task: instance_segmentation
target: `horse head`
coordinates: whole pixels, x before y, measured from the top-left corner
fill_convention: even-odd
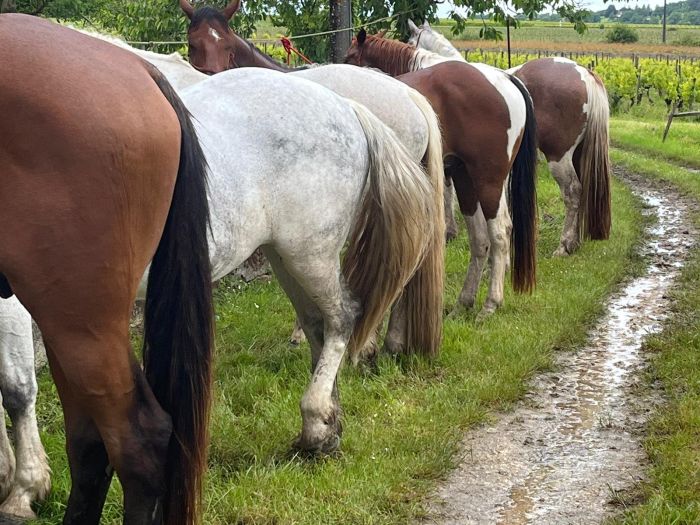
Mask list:
[[[240,0],[233,0],[222,10],[206,6],[195,9],[188,0],[180,0],[180,6],[191,22],[188,29],[189,60],[192,66],[201,72],[211,75],[233,68],[236,42],[235,35],[229,26],[229,21],[238,10],[240,6]]]
[[[362,67],[368,65],[363,59],[363,53],[365,44],[368,36],[365,29],[361,28],[356,37],[353,37],[351,45],[348,49],[344,61],[345,63]]]

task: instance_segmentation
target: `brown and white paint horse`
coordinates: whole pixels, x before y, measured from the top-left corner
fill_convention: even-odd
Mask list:
[[[63,407],[72,484],[63,524],[98,525],[114,469],[120,478],[124,495],[124,522],[133,525],[171,524],[190,525],[198,521],[202,476],[206,461],[213,318],[207,238],[206,163],[186,108],[159,72],[132,53],[30,15],[0,15],[0,92],[0,226],[0,297],[17,296],[37,322],[43,334],[52,373]],[[144,372],[129,345],[129,319],[137,288],[149,261],[151,265],[145,314]]]
[[[512,280],[515,291],[528,292],[534,288],[536,265],[536,218],[535,171],[536,165],[535,122],[531,99],[521,82],[502,72],[497,77],[490,77],[478,68],[467,64],[435,58],[436,66],[421,68],[436,56],[432,53],[416,49],[403,43],[369,35],[362,30],[349,50],[346,59],[347,63],[381,69],[417,90],[428,99],[438,115],[443,129],[443,153],[446,159],[446,174],[453,182],[462,212],[467,222],[472,255],[466,279],[455,310],[473,307],[482,273],[490,250],[492,269],[488,296],[481,313],[489,314],[503,303],[503,288],[509,248],[508,230],[511,226],[506,201],[506,181],[511,170],[510,188],[513,217],[512,230]]]
[[[537,123],[538,146],[547,159],[550,171],[559,185],[566,206],[566,217],[558,248],[554,255],[567,255],[575,251],[583,239],[608,239],[611,227],[610,168],[608,153],[608,133],[609,107],[605,86],[596,74],[565,58],[542,58],[508,70],[523,81],[532,96]],[[454,60],[466,61],[460,52],[441,34],[431,28],[427,21],[419,27],[409,20],[412,35],[408,43]]]

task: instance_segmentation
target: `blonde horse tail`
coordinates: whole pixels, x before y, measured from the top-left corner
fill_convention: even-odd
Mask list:
[[[609,238],[611,223],[611,204],[609,146],[609,109],[607,93],[604,84],[596,74],[589,71],[591,76],[586,82],[588,97],[588,121],[576,160],[575,166],[582,186],[579,210],[579,219],[580,237],[599,240]]]
[[[409,89],[409,95],[424,116],[428,126],[428,144],[423,160],[424,167],[433,191],[435,215],[433,221],[433,232],[425,259],[405,288],[403,294],[406,307],[406,352],[411,353],[415,352],[431,357],[436,356],[439,350],[442,336],[443,301],[445,265],[445,241],[444,178],[443,156],[441,132],[437,116],[428,100],[415,90]]]
[[[413,161],[395,135],[364,106],[350,101],[367,139],[369,158],[369,170],[367,182],[342,268],[349,289],[362,304],[363,310],[357,322],[349,344],[350,355],[354,362],[370,336],[381,322],[385,313],[423,262],[434,235],[434,222],[438,216],[432,187],[420,165]]]

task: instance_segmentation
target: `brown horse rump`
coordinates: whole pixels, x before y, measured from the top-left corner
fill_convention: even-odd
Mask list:
[[[548,161],[559,161],[566,152],[570,150],[585,128],[587,119],[584,108],[588,101],[586,86],[574,63],[559,61],[553,58],[544,58],[527,62],[513,73],[527,86],[533,100],[538,128],[538,144]]]

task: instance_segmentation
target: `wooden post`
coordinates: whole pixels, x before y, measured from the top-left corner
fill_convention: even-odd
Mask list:
[[[510,26],[510,17],[506,17],[507,42],[508,64],[508,69],[512,68],[511,63],[511,47]]]
[[[662,38],[662,43],[666,43],[666,33],[667,15],[666,17],[667,9],[667,5],[666,0],[664,0],[663,11],[663,17]]]
[[[352,7],[351,0],[330,0],[330,30],[348,29],[346,30],[330,34],[330,61],[334,63],[339,63],[343,61],[352,41]]]
[[[668,117],[667,124],[663,135],[662,142],[665,142],[667,136],[673,119],[675,115],[676,111],[676,103],[674,103]]]

